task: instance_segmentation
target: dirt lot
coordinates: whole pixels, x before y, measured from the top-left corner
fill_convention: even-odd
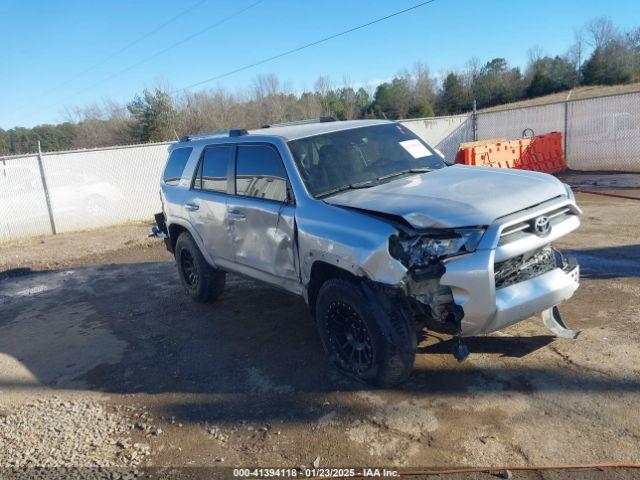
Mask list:
[[[89,467],[143,475],[231,475],[232,466],[373,466],[417,467],[487,465],[520,466],[612,462],[640,463],[640,242],[640,201],[581,194],[577,198],[584,211],[582,228],[559,244],[582,263],[582,287],[562,309],[567,324],[583,332],[576,341],[554,339],[535,317],[497,334],[468,341],[472,355],[462,364],[452,359],[447,341],[429,337],[422,343],[411,380],[400,389],[374,390],[345,379],[329,369],[304,301],[237,277],[229,278],[227,291],[216,304],[194,304],[182,293],[172,259],[159,241],[145,238],[148,225],[132,225],[0,245],[0,340],[0,465],[17,469],[36,465]],[[635,478],[631,469],[601,472],[517,472],[514,478]],[[625,194],[640,197],[640,190],[625,190]],[[477,478],[496,478],[484,473]]]

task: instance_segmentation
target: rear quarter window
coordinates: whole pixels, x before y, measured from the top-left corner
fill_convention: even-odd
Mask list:
[[[172,151],[167,162],[163,175],[163,180],[166,185],[178,185],[187,162],[193,149],[190,147],[186,148],[179,148]]]

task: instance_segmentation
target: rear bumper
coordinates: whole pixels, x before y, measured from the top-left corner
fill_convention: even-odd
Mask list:
[[[495,250],[483,250],[467,255],[451,259],[445,263],[446,271],[441,280],[441,284],[450,286],[456,303],[462,307],[464,314],[461,324],[461,336],[470,336],[497,331],[554,306],[571,297],[579,285],[579,269],[576,265],[566,269],[556,268],[536,277],[499,289],[495,288],[494,272],[493,268],[495,254]]]

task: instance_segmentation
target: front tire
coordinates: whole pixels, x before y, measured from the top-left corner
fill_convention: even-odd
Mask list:
[[[204,258],[192,236],[187,232],[182,232],[179,236],[176,242],[175,253],[175,257],[181,282],[186,293],[194,300],[198,302],[208,302],[217,299],[224,291],[226,280],[226,273],[211,267]]]
[[[343,279],[331,279],[323,284],[318,294],[316,305],[316,319],[323,345],[333,365],[342,372],[361,381],[380,387],[392,387],[406,380],[412,371],[415,355],[417,341],[412,319],[404,306],[398,300],[379,292],[363,282]]]

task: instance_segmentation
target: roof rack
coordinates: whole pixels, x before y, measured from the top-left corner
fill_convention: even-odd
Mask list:
[[[279,123],[275,124],[265,124],[260,128],[266,128],[286,126],[301,125],[305,124],[320,123],[332,122],[339,121],[335,116],[320,116],[322,117],[311,119],[306,119],[288,122]]]
[[[196,140],[208,139],[217,138],[224,138],[241,136],[248,135],[248,131],[245,129],[228,129],[226,130],[221,130],[207,133],[197,134],[192,134],[184,136],[180,138],[180,142],[186,142]]]

